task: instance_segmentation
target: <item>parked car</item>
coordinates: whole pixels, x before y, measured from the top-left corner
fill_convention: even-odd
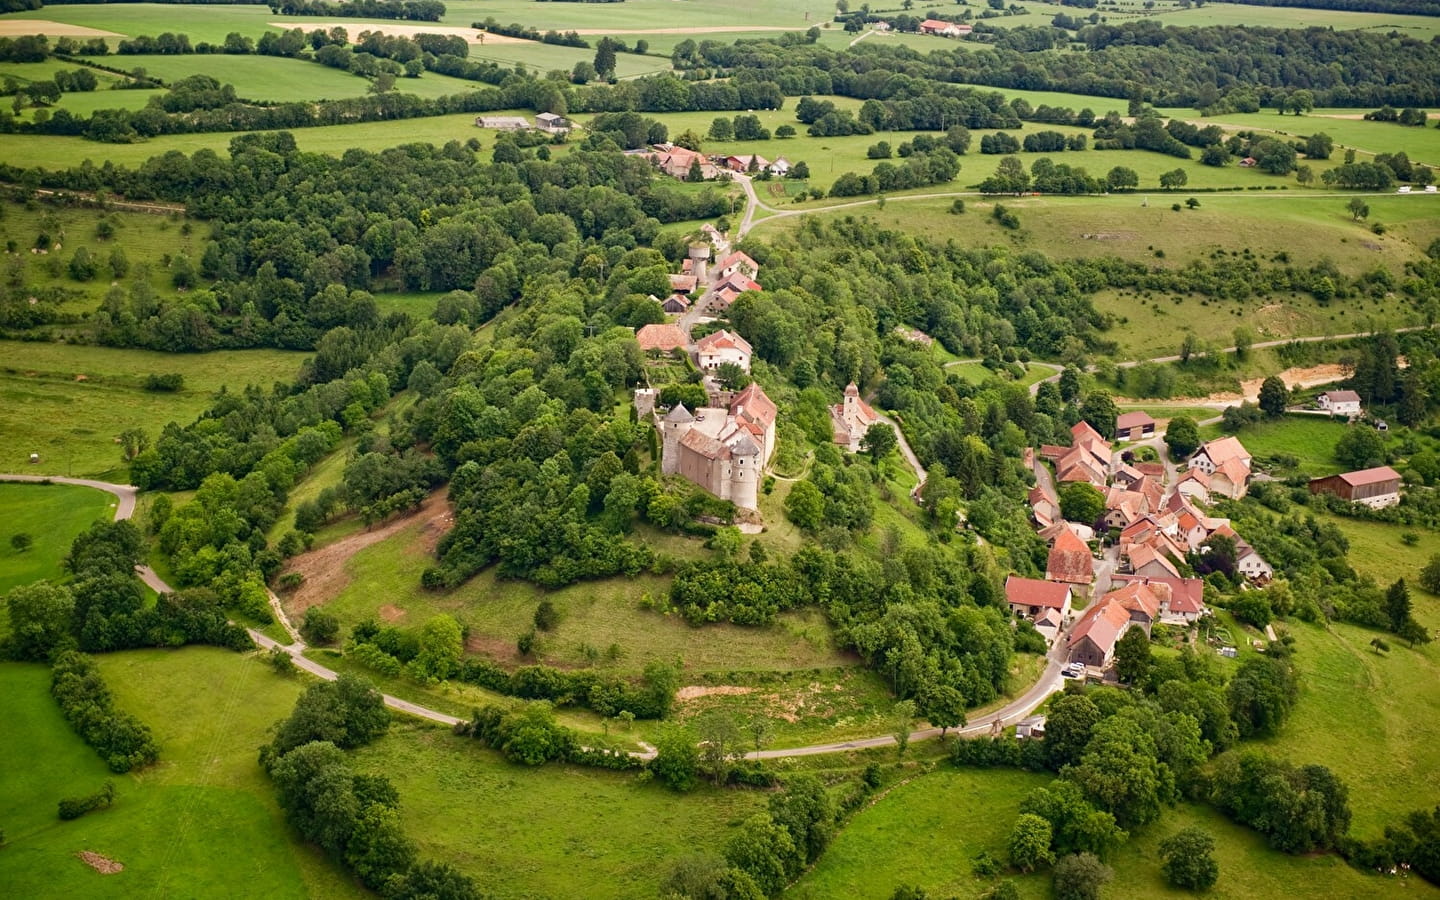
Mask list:
[[[1080,662],[1073,662],[1062,668],[1062,676],[1069,678],[1079,678],[1084,676],[1086,672],[1086,668],[1084,664]]]

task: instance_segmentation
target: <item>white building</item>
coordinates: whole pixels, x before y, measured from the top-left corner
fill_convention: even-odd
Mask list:
[[[1352,417],[1360,415],[1362,411],[1361,398],[1357,392],[1349,390],[1333,390],[1321,393],[1317,399],[1319,408],[1328,412],[1332,415]]]
[[[749,373],[751,367],[752,353],[752,346],[738,335],[726,330],[721,330],[701,338],[696,345],[698,366],[704,370],[712,372],[724,363],[733,363]]]

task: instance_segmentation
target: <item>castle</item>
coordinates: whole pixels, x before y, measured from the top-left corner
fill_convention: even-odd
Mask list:
[[[692,413],[679,403],[662,418],[663,447],[662,470],[665,474],[678,474],[719,498],[729,500],[738,507],[752,510],[758,508],[758,489],[761,473],[775,449],[776,406],[756,383],[752,383],[730,400],[729,408],[705,407]]]
[[[843,403],[830,406],[834,442],[854,452],[859,452],[861,442],[871,425],[879,421],[879,417],[874,411],[861,397],[857,385],[852,381],[845,390]]]

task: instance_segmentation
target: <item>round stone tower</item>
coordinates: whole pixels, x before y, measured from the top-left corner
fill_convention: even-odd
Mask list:
[[[758,508],[758,488],[762,463],[760,449],[748,435],[744,434],[730,446],[732,461],[730,499],[737,507],[754,510]]]
[[[662,420],[663,431],[662,474],[676,474],[679,469],[679,453],[678,446],[680,441],[693,425],[695,418],[682,403],[677,403]]]

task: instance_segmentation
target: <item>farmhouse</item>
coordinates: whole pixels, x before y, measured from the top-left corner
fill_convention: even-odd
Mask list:
[[[512,131],[527,130],[533,127],[528,118],[513,116],[478,116],[475,121],[475,126],[505,131]]]
[[[562,116],[546,112],[536,114],[536,127],[540,130],[553,134],[567,134],[573,126],[570,120]]]
[[[1251,456],[1236,437],[1225,437],[1204,443],[1191,457],[1188,464],[1190,469],[1197,469],[1209,475],[1208,493],[1218,493],[1231,499],[1238,499],[1245,494],[1251,473]]]
[[[697,286],[698,280],[696,276],[691,274],[670,274],[668,277],[672,291],[679,293],[687,294],[693,292]]]
[[[1071,613],[1072,588],[1066,584],[1010,575],[1005,582],[1006,599],[1013,614],[1036,620],[1047,610],[1058,611],[1062,619]]]
[[[1121,636],[1132,624],[1130,612],[1120,603],[1113,600],[1097,603],[1086,611],[1070,634],[1068,646],[1068,657],[1071,661],[1102,669],[1109,665],[1113,658],[1115,646]]]
[[[717,497],[733,502],[738,508],[757,509],[760,474],[774,450],[777,407],[757,384],[753,382],[732,399],[728,408],[701,408],[692,414],[681,403],[669,411],[661,423],[663,432],[662,471],[666,474],[678,474]]]
[[[724,161],[726,168],[734,172],[743,173],[753,171],[757,172],[766,171],[771,164],[768,160],[758,155],[748,155],[744,156],[727,156]]]
[[[1051,445],[1041,446],[1041,455],[1055,464],[1057,479],[1061,482],[1084,481],[1104,490],[1109,476],[1112,447],[1089,423],[1082,421],[1072,427],[1072,446],[1067,448]]]
[[[780,177],[787,176],[791,168],[791,163],[783,157],[779,157],[768,165],[767,170],[770,174]]]
[[[1321,478],[1312,479],[1308,486],[1311,494],[1328,493],[1354,503],[1360,503],[1376,509],[1394,505],[1400,502],[1401,475],[1388,465]]]
[[[647,158],[664,173],[681,180],[687,179],[690,175],[693,164],[698,164],[702,179],[711,180],[719,176],[720,170],[702,154],[679,146],[665,144],[657,145],[650,153],[646,154]]]
[[[1056,538],[1047,558],[1046,579],[1074,586],[1075,591],[1083,595],[1087,594],[1094,577],[1093,565],[1094,559],[1088,546],[1069,528],[1062,528]]]
[[[742,251],[736,251],[721,259],[717,267],[719,279],[728,279],[737,273],[753,279],[758,275],[759,264]]]
[[[1317,398],[1319,408],[1329,412],[1333,415],[1351,417],[1360,415],[1362,411],[1361,398],[1357,392],[1350,390],[1333,390],[1321,393]]]
[[[691,304],[689,299],[684,294],[678,293],[672,293],[662,304],[662,308],[666,313],[677,314],[681,314],[689,310]]]
[[[959,24],[933,19],[926,19],[920,23],[920,33],[955,38],[966,36],[973,32],[973,27],[967,24]]]
[[[752,356],[752,346],[738,335],[726,330],[721,330],[701,338],[697,343],[697,361],[700,368],[712,372],[723,363],[733,363],[749,373]]]
[[[688,337],[683,329],[674,324],[655,324],[651,323],[641,327],[636,334],[636,339],[643,352],[655,351],[659,353],[667,353],[673,350],[686,347],[689,343]]]
[[[858,387],[852,382],[845,389],[843,403],[829,406],[832,422],[833,442],[857,453],[862,440],[869,428],[879,420],[878,416],[861,397]]]
[[[1169,625],[1190,625],[1208,612],[1203,602],[1203,580],[1199,578],[1174,578],[1170,577],[1148,578],[1141,576],[1116,574],[1113,579],[1123,585],[1138,583],[1154,586],[1162,585],[1168,588],[1168,597],[1160,593],[1159,622]]]
[[[1143,411],[1130,411],[1118,415],[1116,422],[1116,434],[1117,440],[1135,441],[1155,436],[1156,420]]]
[[[1062,520],[1062,513],[1058,504],[1055,499],[1047,493],[1043,487],[1037,484],[1027,495],[1027,499],[1032,509],[1032,515],[1037,527],[1044,529]]]

